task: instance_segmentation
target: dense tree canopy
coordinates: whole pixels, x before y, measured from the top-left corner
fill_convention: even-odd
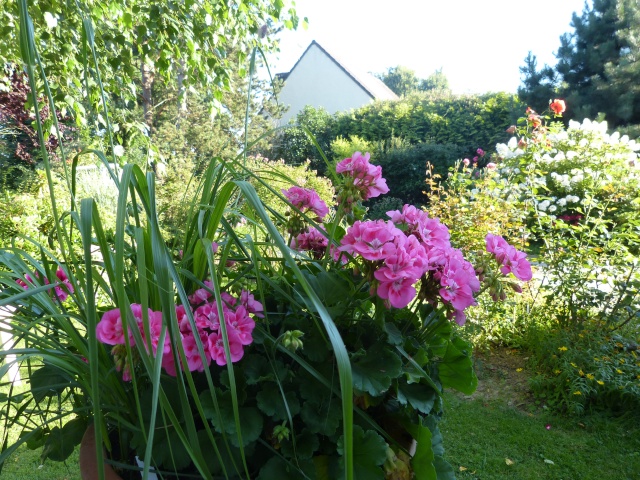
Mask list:
[[[535,57],[529,54],[521,71],[524,76],[523,83],[519,91],[521,98],[535,108],[540,110],[545,109],[551,96],[563,97],[568,103],[567,118],[597,118],[602,113],[611,126],[640,124],[640,91],[637,80],[640,74],[640,7],[637,0],[593,0],[590,4],[585,2],[585,9],[580,15],[574,13],[572,21],[573,32],[562,35],[556,56],[558,61],[554,69],[546,65],[538,72]]]

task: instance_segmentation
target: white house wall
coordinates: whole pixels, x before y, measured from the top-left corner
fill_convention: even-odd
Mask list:
[[[279,101],[284,105],[290,105],[289,109],[282,117],[281,124],[285,124],[307,105],[322,107],[332,114],[341,111],[351,110],[372,102],[373,98],[348,74],[316,45],[312,45],[288,76],[279,96]]]

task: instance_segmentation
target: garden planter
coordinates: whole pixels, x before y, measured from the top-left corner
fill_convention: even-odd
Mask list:
[[[84,480],[95,480],[99,478],[98,467],[96,455],[96,442],[94,425],[92,423],[85,432],[80,445],[79,459],[81,478]],[[104,464],[104,476],[105,480],[123,480],[108,464]]]
[[[80,445],[79,459],[81,479],[86,480],[95,480],[99,478],[98,467],[96,455],[96,442],[94,425],[92,423],[86,430]],[[105,480],[124,480],[109,464],[105,463],[104,466]],[[151,471],[148,475],[148,480],[157,480],[157,475]],[[145,465],[136,457],[137,466],[141,468]]]

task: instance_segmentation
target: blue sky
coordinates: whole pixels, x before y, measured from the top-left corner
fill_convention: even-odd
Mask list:
[[[372,0],[296,0],[298,14],[309,19],[309,29],[280,33],[281,53],[270,59],[270,65],[275,73],[289,71],[311,41],[315,40],[353,69],[358,71],[383,72],[389,67],[404,65],[415,71],[422,79],[441,67],[449,80],[452,90],[456,93],[481,93],[491,91],[515,92],[520,83],[520,69],[529,50],[538,57],[538,65],[548,64],[555,65],[554,53],[558,48],[560,35],[571,30],[570,23],[573,12],[582,13],[585,0],[396,0],[392,1]]]

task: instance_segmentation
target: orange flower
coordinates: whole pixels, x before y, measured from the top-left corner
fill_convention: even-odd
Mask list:
[[[566,106],[564,100],[558,99],[554,99],[550,104],[550,108],[553,113],[557,116],[561,115],[566,109]]]

